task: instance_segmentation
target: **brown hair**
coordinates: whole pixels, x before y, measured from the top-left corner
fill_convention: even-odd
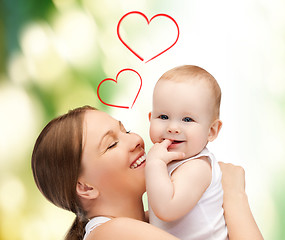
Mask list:
[[[76,192],[76,188],[77,182],[81,169],[82,143],[83,135],[83,127],[84,113],[88,110],[97,110],[94,108],[89,106],[85,106],[69,111],[68,113],[58,117],[49,122],[42,131],[36,141],[32,155],[32,162],[31,162],[34,179],[38,188],[45,197],[51,202],[57,206],[75,213],[76,214],[76,218],[65,238],[67,240],[83,239],[84,233],[84,227],[87,222],[86,214],[82,207]]]
[[[177,82],[203,81],[209,85],[212,92],[215,100],[214,105],[214,113],[215,117],[219,117],[220,108],[221,96],[221,90],[219,85],[214,77],[208,72],[204,69],[200,67],[193,65],[182,65],[184,66],[179,66],[172,69],[171,69],[163,74],[158,81],[168,80],[172,81]]]

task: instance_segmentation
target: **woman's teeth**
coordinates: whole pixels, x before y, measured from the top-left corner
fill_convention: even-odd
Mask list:
[[[146,157],[144,154],[142,157],[141,157],[130,166],[131,169],[134,169],[141,165],[144,161],[145,163]]]

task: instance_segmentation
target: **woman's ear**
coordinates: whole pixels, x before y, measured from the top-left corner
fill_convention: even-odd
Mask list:
[[[95,199],[99,196],[99,192],[98,189],[88,184],[81,181],[78,181],[77,184],[76,189],[78,196],[79,196],[85,199]]]
[[[149,122],[151,119],[152,113],[150,112],[149,112],[148,116],[149,118]]]
[[[208,141],[210,142],[216,139],[222,126],[222,121],[220,119],[216,119],[211,125],[209,129]]]

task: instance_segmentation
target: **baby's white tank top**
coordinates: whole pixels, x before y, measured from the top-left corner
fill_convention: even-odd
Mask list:
[[[149,207],[149,215],[150,223],[172,234],[182,240],[223,240],[228,239],[227,234],[227,230],[223,213],[224,213],[222,206],[223,202],[223,191],[221,181],[222,173],[218,164],[213,154],[205,147],[198,155],[184,160],[171,162],[168,166],[168,172],[170,177],[174,170],[184,163],[191,160],[204,156],[208,157],[210,163],[212,168],[212,179],[209,186],[193,209],[180,219],[170,222],[165,222],[156,217],[150,206]]]

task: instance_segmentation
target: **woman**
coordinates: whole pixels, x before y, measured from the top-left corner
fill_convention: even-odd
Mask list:
[[[77,217],[65,239],[84,239],[88,240],[127,239],[146,239],[150,240],[155,239],[173,240],[177,238],[147,223],[142,202],[142,196],[145,191],[144,169],[145,163],[144,143],[141,137],[134,133],[127,132],[121,122],[117,121],[107,114],[88,106],[72,110],[72,111],[49,122],[36,141],[32,157],[32,168],[35,181],[39,189],[46,198],[54,204],[75,213]],[[263,239],[251,214],[244,190],[244,172],[231,165],[221,164],[224,176],[224,199],[225,216],[228,227],[230,239]],[[84,228],[87,222],[86,233]]]

